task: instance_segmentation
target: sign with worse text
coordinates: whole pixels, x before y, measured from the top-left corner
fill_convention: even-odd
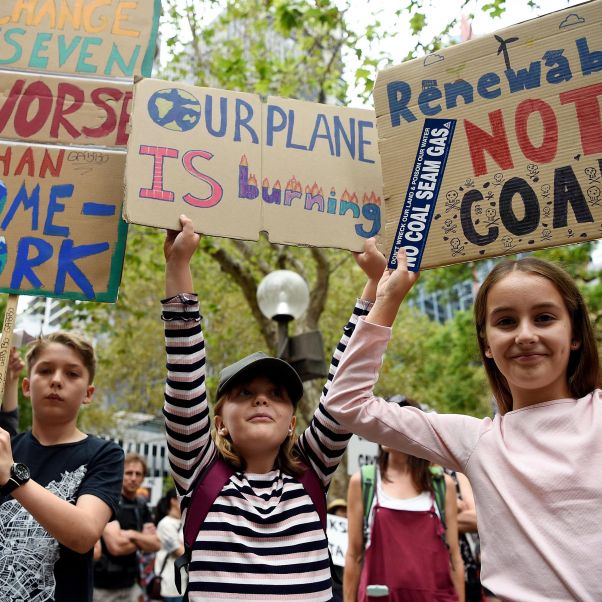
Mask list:
[[[596,0],[563,10],[380,72],[374,90],[386,212],[385,223],[387,251],[391,251],[390,266],[396,266],[396,252],[401,246],[406,250],[410,269],[416,270],[600,238],[602,226],[602,1]]]
[[[382,207],[381,176],[373,111],[269,97],[265,103],[256,95],[207,88],[201,88],[154,80],[136,82],[126,170],[126,198],[124,216],[128,222],[163,228],[179,229],[179,215],[185,213],[192,219],[199,233],[255,241],[263,230],[272,242],[360,250],[364,239],[379,234]]]
[[[127,224],[121,219],[127,135],[134,75],[150,73],[160,10],[160,0],[13,0],[2,3],[0,11],[0,292],[113,302],[117,299],[127,234]]]

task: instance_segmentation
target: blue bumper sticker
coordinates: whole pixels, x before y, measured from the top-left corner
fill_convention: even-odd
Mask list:
[[[406,251],[409,271],[419,271],[421,262],[436,204],[457,120],[449,119],[430,119],[425,120],[418,151],[412,172],[398,226],[389,258],[388,267],[394,270],[397,266],[397,253],[402,246]]]

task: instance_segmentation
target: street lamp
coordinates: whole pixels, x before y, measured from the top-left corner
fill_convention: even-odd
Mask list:
[[[298,274],[288,270],[276,270],[265,277],[260,283],[257,290],[257,299],[260,310],[264,316],[275,321],[278,326],[278,346],[277,357],[289,362],[295,369],[303,381],[327,376],[327,368],[324,361],[322,337],[320,331],[312,331],[291,337],[287,336],[289,322],[300,317],[306,310],[309,304],[309,291],[306,281]]]

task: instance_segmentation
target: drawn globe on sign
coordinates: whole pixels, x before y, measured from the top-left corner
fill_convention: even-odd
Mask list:
[[[189,131],[196,126],[200,119],[201,115],[201,106],[199,101],[190,93],[178,88],[162,89],[154,93],[149,100],[148,105],[148,111],[151,118],[156,124],[169,130],[181,132]]]

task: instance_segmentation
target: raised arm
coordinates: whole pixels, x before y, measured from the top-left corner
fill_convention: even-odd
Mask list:
[[[363,252],[354,254],[357,263],[367,276],[367,281],[363,291],[361,299],[357,300],[351,316],[343,331],[342,337],[333,353],[327,380],[323,388],[318,407],[310,424],[300,438],[298,444],[303,454],[320,477],[325,487],[327,487],[346,449],[351,433],[337,422],[330,414],[325,400],[331,383],[335,375],[342,356],[359,319],[367,314],[376,296],[377,284],[387,262],[376,246],[375,240],[371,238],[365,241]]]
[[[328,394],[326,405],[332,417],[347,429],[370,440],[460,471],[466,471],[466,465],[483,430],[489,427],[490,423],[466,416],[426,413],[416,408],[404,407],[389,403],[374,395],[374,388],[391,333],[391,327],[401,303],[417,279],[417,274],[408,271],[406,255],[400,251],[397,270],[385,270],[378,285],[375,303],[365,319],[359,322],[343,356]]]
[[[200,236],[194,232],[192,222],[185,216],[181,216],[182,232],[168,231],[164,246],[166,262],[165,287],[167,298],[163,303],[167,360],[167,374],[164,411],[169,461],[176,486],[180,495],[185,496],[190,493],[196,477],[216,452],[210,434],[210,424],[205,381],[205,347],[201,325],[199,305],[196,296],[192,294],[193,284],[190,267],[190,261],[198,246]],[[185,499],[183,509],[188,505]]]

